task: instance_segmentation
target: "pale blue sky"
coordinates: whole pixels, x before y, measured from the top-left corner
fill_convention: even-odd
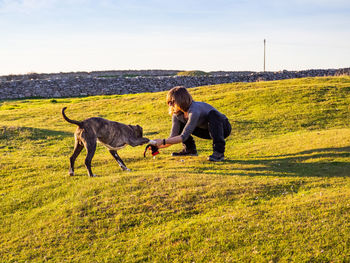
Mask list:
[[[136,69],[169,69],[214,71],[218,70],[239,71],[246,70],[259,71],[263,70],[263,38],[267,39],[267,54],[266,69],[271,71],[284,70],[298,70],[314,68],[335,68],[350,67],[350,0],[238,0],[234,1],[224,0],[179,0],[175,1],[159,0],[99,0],[0,0],[0,75],[34,72],[57,72]]]

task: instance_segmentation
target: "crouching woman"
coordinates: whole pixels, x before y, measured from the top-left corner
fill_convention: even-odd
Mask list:
[[[167,94],[166,101],[169,107],[169,113],[172,117],[172,127],[170,137],[166,139],[158,139],[154,140],[159,148],[164,148],[181,142],[184,146],[182,151],[172,153],[172,156],[197,156],[196,145],[192,135],[205,139],[211,139],[213,142],[213,154],[208,157],[209,161],[224,161],[225,143],[225,139],[231,134],[231,126],[227,117],[212,106],[203,102],[194,101],[186,88],[182,86],[178,86],[171,89]]]

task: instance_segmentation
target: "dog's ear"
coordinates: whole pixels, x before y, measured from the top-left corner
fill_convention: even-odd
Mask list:
[[[130,125],[128,126],[132,128],[134,133],[137,138],[141,138],[143,135],[143,130],[141,126],[137,125]]]
[[[143,136],[143,128],[141,126],[137,125],[136,126],[140,133],[141,137]]]

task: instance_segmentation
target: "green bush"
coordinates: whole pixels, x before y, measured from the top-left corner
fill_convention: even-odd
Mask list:
[[[208,76],[209,74],[209,73],[202,71],[198,71],[192,70],[194,71],[184,71],[177,73],[177,76],[191,76],[195,77],[200,76]]]

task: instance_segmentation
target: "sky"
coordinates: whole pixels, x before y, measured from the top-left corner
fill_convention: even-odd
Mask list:
[[[217,71],[263,71],[264,59],[264,39],[266,39],[266,71],[320,69],[339,68],[350,67],[350,0],[171,0],[20,0],[0,0],[0,75],[35,73],[47,73],[81,71],[161,69]]]

